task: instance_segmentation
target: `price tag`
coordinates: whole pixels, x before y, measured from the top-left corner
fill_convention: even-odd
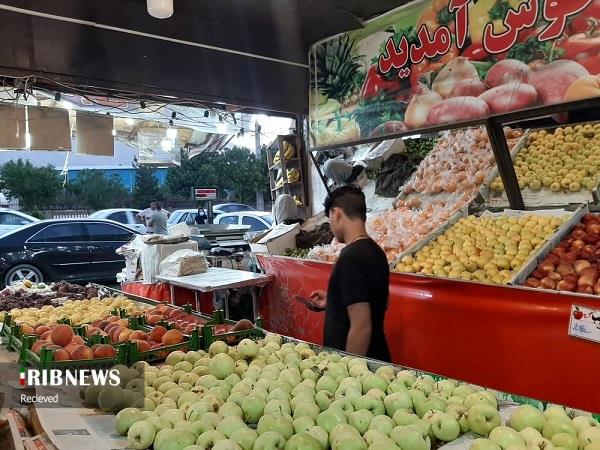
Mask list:
[[[600,343],[600,310],[577,305],[572,305],[569,327],[569,335],[580,338]]]

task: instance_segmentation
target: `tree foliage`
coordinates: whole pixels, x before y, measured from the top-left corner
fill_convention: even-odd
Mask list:
[[[125,206],[128,198],[128,193],[117,174],[107,178],[102,171],[97,170],[85,169],[80,172],[75,180],[71,181],[67,186],[67,193],[81,206],[95,210]]]
[[[56,199],[62,191],[62,185],[63,181],[58,171],[53,167],[49,165],[44,167],[34,167],[31,162],[18,159],[19,160],[9,162],[3,165],[0,170],[1,186],[10,196],[18,199],[20,204],[23,209],[30,212],[39,214],[39,210],[50,206]]]
[[[254,154],[245,148],[235,147],[230,150],[219,152],[204,152],[190,159],[184,151],[181,156],[181,167],[172,168],[168,170],[166,183],[172,193],[189,198],[192,187],[215,187],[219,189],[219,198],[239,201],[243,203],[253,203],[256,197],[256,191],[268,190],[268,173],[266,158],[257,159]]]
[[[136,171],[136,179],[133,194],[133,200],[135,205],[139,208],[145,208],[154,200],[161,200],[162,197],[158,181],[154,174],[154,170],[147,166],[141,166]]]

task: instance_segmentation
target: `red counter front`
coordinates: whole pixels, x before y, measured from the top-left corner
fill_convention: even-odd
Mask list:
[[[568,333],[570,311],[573,304],[600,309],[600,301],[591,298],[526,289],[484,285],[450,280],[433,279],[401,274],[392,274],[390,282],[390,302],[385,323],[385,330],[394,363],[467,381],[504,391],[600,413],[600,344],[571,337]],[[311,312],[293,298],[297,296],[307,297],[314,289],[326,289],[332,265],[283,257],[259,256],[260,263],[268,274],[276,277],[261,300],[261,312],[267,329],[316,343],[322,343],[323,313]]]

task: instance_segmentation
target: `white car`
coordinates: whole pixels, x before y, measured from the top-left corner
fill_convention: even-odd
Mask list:
[[[221,214],[214,219],[215,224],[246,225],[250,225],[250,231],[252,232],[263,231],[272,228],[272,217],[270,212],[254,211],[249,212],[240,212]]]
[[[24,225],[30,224],[39,221],[39,219],[21,212],[13,210],[6,208],[0,208],[0,235],[4,234],[17,229]]]
[[[172,212],[168,220],[168,226],[170,227],[179,223],[186,223],[189,225],[194,225],[198,211],[197,207],[192,209],[179,209]],[[213,217],[228,213],[247,212],[251,213],[255,212],[254,208],[243,204],[235,203],[225,203],[221,204],[213,205]],[[214,223],[218,223],[215,218]]]
[[[94,219],[108,219],[128,226],[143,234],[146,234],[146,226],[137,221],[136,216],[140,211],[139,209],[121,208],[115,208],[96,211],[88,217]]]

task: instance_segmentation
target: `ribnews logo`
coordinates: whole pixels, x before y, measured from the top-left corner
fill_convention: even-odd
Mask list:
[[[120,386],[120,372],[116,369],[37,369],[21,367],[19,377],[19,384],[24,387],[45,386],[72,386],[85,387],[94,385],[97,386]]]

